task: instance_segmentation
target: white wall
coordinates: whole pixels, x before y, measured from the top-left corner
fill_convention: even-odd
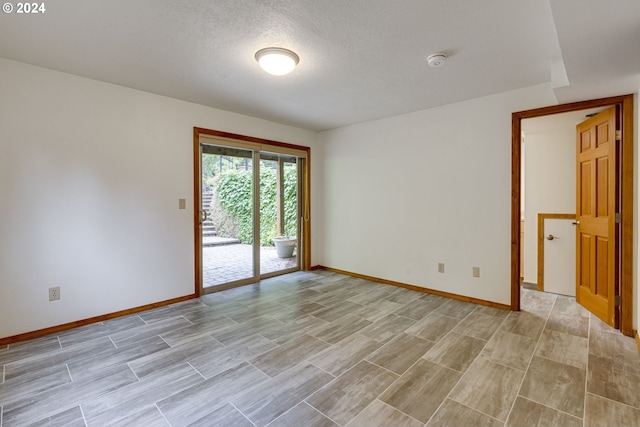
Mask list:
[[[538,213],[570,213],[575,214],[576,199],[575,148],[575,127],[569,126],[529,133],[525,132],[524,154],[525,170],[525,207],[524,278],[525,282],[537,284],[537,253]],[[522,126],[526,126],[525,119]]]
[[[194,293],[193,204],[193,127],[198,126],[313,147],[316,133],[11,61],[0,59],[0,337],[10,336]],[[47,289],[52,286],[61,286],[61,301],[49,302]],[[186,198],[188,209],[178,210],[178,198]]]
[[[549,85],[542,85],[428,110],[341,128],[319,134],[323,188],[316,201],[320,206],[316,220],[320,219],[322,232],[314,238],[321,240],[320,265],[505,304],[510,304],[511,112],[555,104],[556,100]],[[472,278],[472,266],[481,267],[481,278]],[[445,274],[436,273],[438,262],[445,262]]]

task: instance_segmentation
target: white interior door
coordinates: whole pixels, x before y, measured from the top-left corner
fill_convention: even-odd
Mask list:
[[[564,219],[546,218],[544,226],[545,235],[544,242],[544,291],[548,292],[571,296],[576,296],[575,275],[576,244],[575,233],[575,229],[572,224],[573,220],[569,219]]]

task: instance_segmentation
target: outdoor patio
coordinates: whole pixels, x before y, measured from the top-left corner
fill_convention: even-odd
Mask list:
[[[217,246],[203,247],[203,283],[205,288],[251,277],[253,275],[252,258],[252,246],[247,244],[230,244]],[[270,246],[260,247],[260,273],[264,274],[297,267],[297,250],[292,258],[278,258],[275,247]]]

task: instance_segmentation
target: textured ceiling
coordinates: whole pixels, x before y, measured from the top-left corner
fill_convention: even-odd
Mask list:
[[[564,64],[570,85],[555,89],[560,102],[635,92],[640,88],[640,0],[614,0],[605,10],[601,0],[405,0],[398,2],[383,0],[60,0],[46,2],[47,12],[37,15],[0,14],[0,57],[16,60],[167,96],[313,130],[322,130],[428,108],[481,96],[552,81],[552,61],[561,72]],[[299,67],[286,77],[273,77],[259,70],[253,56],[258,49],[271,46],[284,47],[295,51],[301,57]],[[428,68],[425,57],[436,52],[446,52],[450,60],[441,68]]]

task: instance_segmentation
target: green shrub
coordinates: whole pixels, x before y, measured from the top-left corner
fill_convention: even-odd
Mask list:
[[[249,244],[253,243],[252,204],[252,187],[253,171],[233,170],[221,173],[217,178],[215,184],[215,196],[212,208],[212,221],[218,228],[220,236],[237,238],[243,242]],[[277,187],[276,170],[264,167],[260,172],[260,246],[272,245],[272,240],[276,235],[276,224],[277,220],[276,207]],[[286,167],[284,175],[284,209],[285,223],[284,234],[292,236],[297,235],[297,172],[295,167]],[[234,226],[225,227],[225,223]]]

